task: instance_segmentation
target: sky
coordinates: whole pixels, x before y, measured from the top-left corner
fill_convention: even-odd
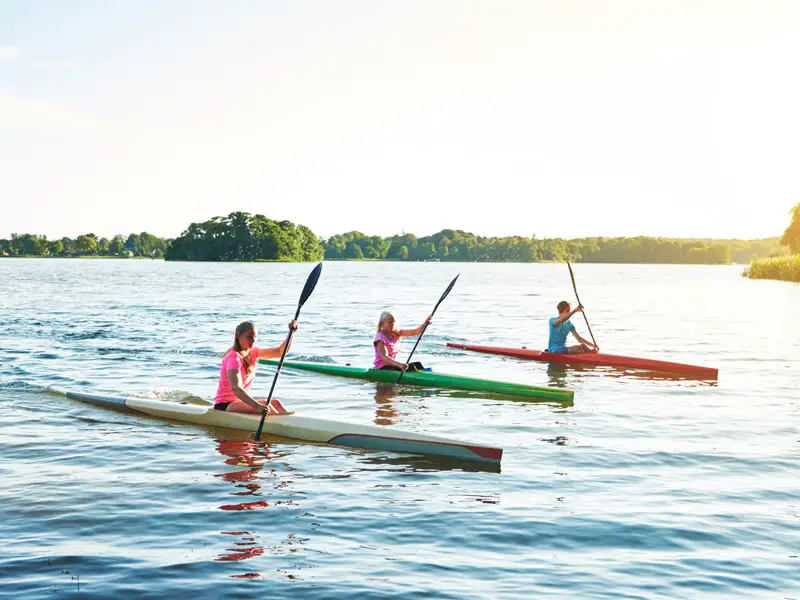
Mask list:
[[[304,224],[321,237],[353,230],[383,237],[403,232],[427,235],[448,227],[482,235],[556,237],[643,235],[676,237],[753,238],[780,235],[789,223],[789,211],[800,199],[800,76],[800,2],[767,0],[497,0],[319,1],[215,0],[34,2],[5,0],[0,5],[0,238],[15,233],[38,233],[53,238],[91,232],[103,236],[145,231],[164,237],[177,237],[191,223],[239,210]]]

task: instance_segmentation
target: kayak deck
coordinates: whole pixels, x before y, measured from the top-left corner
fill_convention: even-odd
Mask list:
[[[718,369],[673,362],[600,353],[590,352],[579,354],[564,354],[519,348],[513,348],[447,343],[447,346],[470,351],[508,356],[517,358],[558,364],[575,365],[607,366],[611,367],[643,369],[703,377],[709,379],[718,379]]]
[[[403,374],[401,384],[442,388],[448,388],[492,393],[518,397],[540,399],[563,402],[572,402],[575,394],[572,390],[482,379],[425,371],[414,371]],[[400,375],[398,371],[363,368],[314,362],[286,361],[282,365],[292,368],[331,375],[380,382],[395,383]],[[280,362],[274,359],[259,359],[260,363],[276,366]]]
[[[265,418],[263,432],[277,436],[306,441],[373,450],[378,450],[437,456],[500,465],[503,449],[446,438],[398,430],[392,428],[353,424],[330,420],[292,415],[270,415]],[[152,399],[143,399],[68,392],[67,397],[98,406],[208,426],[214,426],[256,432],[261,416],[214,410],[211,406],[181,404]]]

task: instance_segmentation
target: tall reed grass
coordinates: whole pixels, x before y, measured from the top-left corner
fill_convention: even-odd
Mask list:
[[[796,282],[800,282],[800,255],[792,255],[794,256],[776,257],[756,260],[752,261],[749,267],[745,269],[743,275],[752,279],[770,279]]]

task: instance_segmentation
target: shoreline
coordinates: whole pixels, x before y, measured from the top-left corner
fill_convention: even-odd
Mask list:
[[[1,255],[0,259],[28,259],[32,258],[37,259],[108,259],[131,260],[139,260],[143,259],[152,260],[164,260],[164,257],[134,256],[122,256],[100,255],[63,256],[35,255],[7,255],[9,256]]]
[[[267,259],[259,258],[251,260],[187,260],[167,259],[163,257],[133,256],[84,255],[78,256],[18,255],[11,255],[7,256],[0,256],[0,259],[80,259],[157,260],[170,262],[213,263],[302,263],[319,262],[315,260],[302,261],[283,259]],[[484,260],[480,261],[470,260],[404,260],[385,258],[376,259],[372,258],[328,258],[323,261],[333,263],[423,263],[466,264],[563,264],[567,261],[548,260],[528,261]],[[702,266],[744,266],[749,263],[740,262],[718,263],[664,262],[619,262],[601,262],[576,260],[570,262],[574,264],[590,265],[595,264],[614,265],[659,265],[670,266],[679,265]],[[773,260],[771,259],[758,259],[762,260]]]

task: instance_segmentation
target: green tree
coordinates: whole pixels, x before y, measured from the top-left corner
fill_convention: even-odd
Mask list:
[[[344,252],[347,242],[343,235],[338,235],[331,236],[325,243],[325,259],[340,259],[344,258]]]
[[[49,242],[49,256],[60,256],[64,251],[64,246],[61,240],[54,240]]]
[[[411,255],[418,246],[418,238],[412,234],[404,234],[393,236],[387,240],[389,243],[389,247],[384,257],[391,259],[408,260]],[[405,247],[404,255],[400,257],[401,249]]]
[[[76,240],[75,246],[77,253],[85,255],[92,255],[97,253],[99,249],[99,242],[94,233],[90,233],[88,234],[80,235]]]
[[[730,247],[726,244],[715,244],[709,248],[708,264],[731,264],[731,258]]]
[[[31,234],[20,234],[12,233],[9,245],[14,254],[19,255],[41,256],[46,252],[48,248],[46,236]]]
[[[128,237],[124,245],[124,250],[132,253],[133,255],[137,256],[141,255],[141,251],[139,237],[137,234],[131,233]]]
[[[301,225],[297,225],[297,233],[300,239],[301,260],[308,261],[321,261],[324,256],[325,251],[319,238],[307,227]]]
[[[781,239],[781,244],[789,248],[793,254],[800,254],[800,202],[791,209],[792,218],[790,224],[785,231]]]
[[[380,259],[384,259],[390,246],[390,243],[379,236],[374,236],[368,237],[364,236],[356,242],[361,246],[365,258]]]
[[[432,260],[435,256],[436,250],[435,245],[431,242],[424,242],[419,245],[418,258],[420,260]]]
[[[218,216],[201,223],[192,223],[182,234],[167,245],[165,240],[143,233],[139,236],[139,244],[151,256],[157,255],[157,251],[164,252],[166,260],[204,260],[223,261],[265,259],[299,261],[321,259],[324,252],[323,246],[311,230],[288,221],[277,222],[259,214],[253,215],[243,212],[233,212],[226,217]]]
[[[120,255],[124,251],[125,239],[122,235],[115,235],[109,243],[108,250],[109,254],[116,255]]]
[[[364,257],[363,252],[360,246],[353,241],[347,243],[344,253],[344,257],[350,259],[363,259]]]
[[[62,251],[63,255],[70,255],[75,254],[76,250],[75,249],[75,240],[68,237],[62,237],[60,241],[61,241],[63,247]]]

